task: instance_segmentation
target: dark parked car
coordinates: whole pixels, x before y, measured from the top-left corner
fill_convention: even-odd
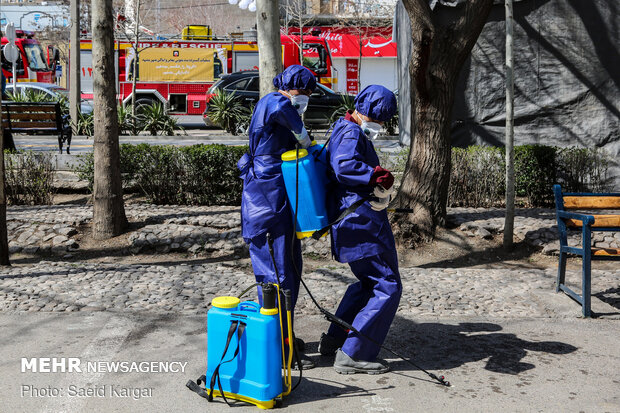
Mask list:
[[[215,126],[209,119],[208,114],[210,97],[218,88],[230,93],[234,91],[236,96],[244,102],[247,106],[254,105],[259,101],[259,77],[257,71],[245,71],[243,72],[237,72],[224,76],[209,89],[207,93],[207,103],[205,112],[203,114],[203,120],[207,126]],[[325,126],[329,126],[329,120],[335,110],[342,105],[343,100],[347,95],[340,94],[318,83],[314,93],[310,97],[309,104],[305,116],[305,123],[310,127]],[[348,96],[350,99],[354,99],[354,96]]]

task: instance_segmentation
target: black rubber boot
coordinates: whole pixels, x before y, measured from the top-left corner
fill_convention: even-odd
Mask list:
[[[338,349],[334,363],[334,369],[341,374],[348,374],[363,373],[372,375],[385,373],[389,371],[389,367],[386,365],[378,361],[372,362],[354,359],[349,356],[340,349]]]

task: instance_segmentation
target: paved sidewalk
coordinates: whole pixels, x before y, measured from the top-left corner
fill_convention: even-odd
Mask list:
[[[228,408],[220,401],[211,405],[185,388],[185,382],[203,374],[206,366],[206,312],[213,296],[236,295],[255,281],[239,233],[238,207],[196,207],[127,205],[128,218],[142,226],[126,238],[126,253],[186,252],[188,261],[150,264],[105,264],[40,260],[43,253],[73,254],[80,249],[78,231],[92,219],[91,206],[66,205],[49,207],[9,207],[8,216],[12,250],[37,262],[0,269],[0,373],[5,384],[0,399],[1,411],[68,412],[204,411],[216,413]],[[568,297],[554,292],[555,270],[497,263],[484,268],[444,268],[428,265],[417,267],[401,266],[403,296],[386,344],[434,373],[445,375],[455,386],[447,389],[434,384],[423,374],[387,352],[381,352],[395,372],[379,376],[340,376],[331,367],[332,359],[317,356],[317,340],[328,325],[302,289],[296,312],[296,333],[307,341],[308,353],[316,357],[318,368],[305,372],[302,385],[284,402],[287,410],[295,412],[402,412],[436,410],[451,412],[542,411],[620,412],[620,349],[616,340],[620,335],[620,268],[597,269],[593,278],[593,311],[603,315],[597,319],[581,319],[580,307]],[[119,372],[45,373],[21,372],[22,357],[76,357],[86,362],[184,362],[182,373]],[[306,243],[305,252],[316,258],[326,257],[324,263],[303,275],[316,299],[328,310],[334,310],[353,277],[347,266],[327,259],[328,243]],[[530,244],[539,239],[541,248],[551,245],[554,220],[551,210],[518,210],[516,233]],[[465,237],[486,237],[498,234],[499,210],[454,210],[449,211]],[[576,271],[568,271],[567,280],[575,286],[581,278]],[[255,412],[257,408],[240,405],[234,411]],[[246,298],[254,299],[254,290]]]
[[[466,412],[620,412],[620,349],[616,340],[620,335],[620,323],[607,320],[544,319],[530,318],[521,319],[462,317],[439,318],[398,315],[385,344],[415,360],[421,367],[445,376],[454,386],[447,388],[434,384],[427,376],[387,353],[382,353],[394,371],[380,376],[361,375],[341,376],[331,368],[332,359],[316,355],[318,335],[328,327],[320,316],[304,316],[296,318],[297,334],[307,341],[309,352],[320,366],[305,372],[303,381],[297,390],[285,399],[284,407],[291,412]],[[3,379],[3,390],[0,396],[2,411],[11,412],[218,412],[257,412],[256,407],[237,404],[231,410],[219,399],[211,404],[185,388],[186,381],[205,373],[207,352],[204,314],[193,316],[173,314],[159,316],[105,312],[57,314],[47,313],[0,315],[0,327],[3,332],[0,342],[0,374]],[[89,362],[116,362],[139,363],[147,361],[184,363],[180,372],[109,372],[99,369],[95,371],[45,373],[21,372],[21,357],[78,357],[82,366]],[[45,396],[46,392],[55,392],[56,396]],[[85,394],[90,389],[99,393]]]

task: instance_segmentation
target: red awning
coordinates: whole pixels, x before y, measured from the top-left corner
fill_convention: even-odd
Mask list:
[[[304,28],[304,33],[309,34],[314,30],[320,30],[319,37],[326,39],[329,45],[331,54],[333,58],[355,58],[359,57],[359,48],[360,40],[358,34],[361,33],[362,57],[390,57],[395,58],[397,55],[397,50],[396,43],[392,43],[392,27],[335,27],[323,26],[321,27],[308,27]],[[311,57],[316,57],[316,50],[309,49],[304,51],[304,55]],[[289,33],[293,33],[298,32],[298,28],[289,28]]]
[[[335,33],[327,30],[322,32],[319,36],[325,38],[329,45],[332,57],[337,58],[350,58],[359,56],[359,37],[353,34],[339,33]],[[396,44],[392,42],[392,38],[379,36],[366,37],[362,36],[362,57],[397,57],[397,51]]]

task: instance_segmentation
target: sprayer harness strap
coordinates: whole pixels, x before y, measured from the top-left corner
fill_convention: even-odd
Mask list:
[[[231,405],[226,398],[221,385],[219,370],[223,363],[224,364],[233,361],[237,356],[239,352],[241,339],[246,327],[246,323],[236,320],[232,320],[228,334],[226,344],[221,357],[220,362],[213,372],[210,383],[209,393],[207,394],[200,385],[203,381],[206,385],[206,378],[204,375],[199,378],[196,383],[190,380],[185,386],[202,397],[206,398],[209,402],[213,402],[213,394],[216,380],[217,380],[218,388],[220,394],[229,407]],[[235,332],[237,332],[237,347],[232,357],[229,360],[223,361]]]
[[[362,204],[368,200],[368,198],[361,198],[350,206],[340,214],[338,218],[321,229],[316,231],[312,235],[312,239],[319,240],[332,226],[337,224],[350,214],[356,211]]]
[[[208,400],[209,402],[213,401],[213,392],[216,379],[217,379],[218,389],[225,402],[230,406],[230,404],[226,398],[222,389],[220,378],[219,370],[222,364],[230,362],[236,358],[239,352],[240,345],[242,336],[246,327],[246,323],[236,320],[231,321],[231,326],[228,333],[227,340],[220,362],[213,372],[210,383],[209,397]],[[233,335],[237,331],[238,342],[237,343],[237,347],[233,355],[229,360],[223,361],[226,354]]]

